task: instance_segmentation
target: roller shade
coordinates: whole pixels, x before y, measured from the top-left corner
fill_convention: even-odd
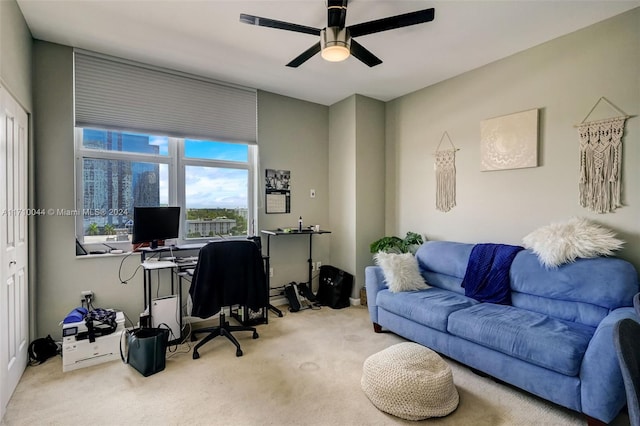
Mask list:
[[[83,52],[75,51],[75,124],[79,127],[96,127],[189,138],[256,144],[257,124],[257,97],[256,90],[214,82],[198,77]]]

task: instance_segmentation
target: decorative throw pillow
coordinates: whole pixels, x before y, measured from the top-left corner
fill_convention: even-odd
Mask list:
[[[419,271],[418,263],[415,257],[410,253],[397,254],[393,253],[379,252],[373,256],[376,264],[381,267],[390,291],[395,292],[418,290],[430,288],[425,282]]]
[[[554,223],[540,228],[525,236],[522,241],[525,248],[530,249],[537,255],[542,265],[549,269],[555,268],[564,263],[572,262],[577,258],[590,258],[609,255],[623,246],[624,242],[616,238],[614,232],[583,218],[574,217],[563,223]]]

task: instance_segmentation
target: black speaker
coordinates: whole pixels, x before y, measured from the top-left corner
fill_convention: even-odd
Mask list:
[[[353,275],[330,265],[324,265],[320,267],[320,278],[319,287],[316,299],[319,304],[336,309],[344,308],[350,306],[350,297],[353,285]]]

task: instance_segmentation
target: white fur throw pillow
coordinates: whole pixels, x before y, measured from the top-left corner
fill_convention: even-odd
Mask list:
[[[540,228],[532,232],[523,238],[523,246],[533,251],[538,257],[542,265],[549,269],[555,268],[564,263],[572,262],[577,258],[590,258],[612,254],[623,246],[624,242],[616,238],[614,232],[583,218],[574,217],[563,223],[554,223]]]
[[[395,293],[405,291],[419,290],[423,289],[430,288],[425,282],[419,271],[418,263],[415,257],[410,253],[404,253],[400,254],[392,253],[379,252],[373,256],[376,264],[381,267],[390,291]]]

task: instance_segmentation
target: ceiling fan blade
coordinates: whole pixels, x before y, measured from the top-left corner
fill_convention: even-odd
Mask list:
[[[321,30],[316,28],[296,24],[287,22],[281,21],[245,14],[240,14],[240,22],[248,24],[279,29],[290,31],[297,32],[319,36]]]
[[[321,48],[320,42],[318,42],[287,64],[286,66],[295,68],[299,66],[316,54],[320,52]]]
[[[327,27],[336,27],[343,28],[345,27],[347,7],[348,0],[328,0],[327,7],[328,22]]]
[[[356,37],[389,30],[413,25],[428,22],[433,20],[435,15],[434,8],[427,9],[408,13],[380,19],[363,23],[353,25],[348,27],[351,36]]]
[[[383,62],[379,58],[374,55],[355,40],[351,39],[350,46],[350,53],[355,57],[365,64],[371,67],[378,65]]]

